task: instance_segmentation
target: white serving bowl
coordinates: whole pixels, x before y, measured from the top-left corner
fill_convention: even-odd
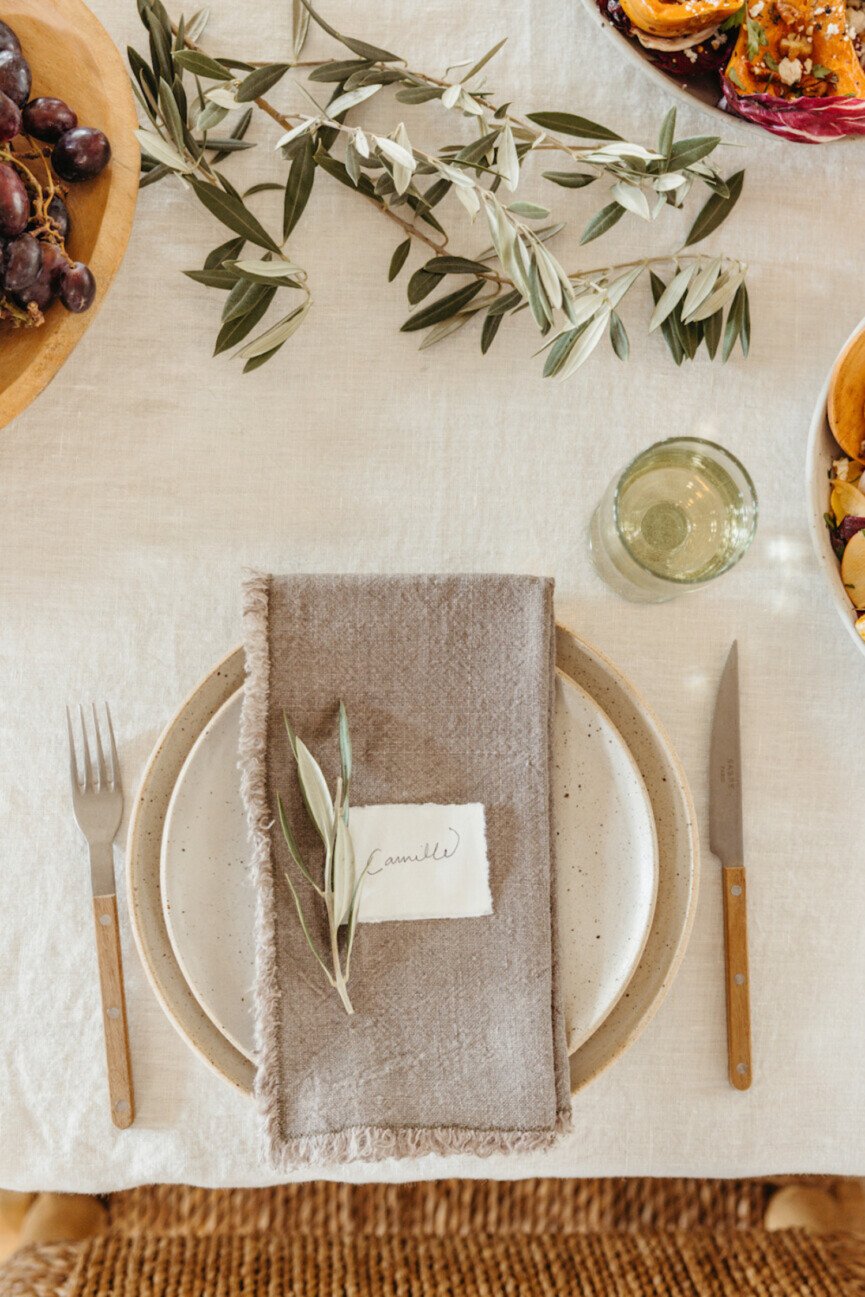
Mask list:
[[[718,106],[721,95],[721,78],[695,77],[693,82],[687,82],[666,73],[653,62],[648,51],[620,31],[601,13],[595,0],[582,0],[583,7],[590,19],[594,21],[618,47],[623,56],[653,81],[681,100],[702,109],[716,118],[717,126],[752,138],[755,131],[764,129],[747,120],[725,111]]]
[[[833,461],[843,456],[830,431],[827,416],[827,400],[834,362],[821,390],[811,421],[806,454],[806,486],[809,522],[813,544],[838,614],[861,653],[865,653],[865,643],[855,628],[854,623],[856,615],[842,581],[839,562],[832,548],[824,517],[829,508],[828,472]],[[855,328],[841,350],[845,350],[850,343],[865,327],[864,318]]]

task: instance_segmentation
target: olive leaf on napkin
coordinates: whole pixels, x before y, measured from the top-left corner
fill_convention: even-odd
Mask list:
[[[214,352],[236,347],[247,372],[269,361],[301,326],[313,302],[307,275],[289,256],[286,245],[305,214],[318,176],[333,178],[396,226],[400,239],[386,273],[394,281],[417,246],[425,258],[406,279],[410,313],[401,331],[422,333],[421,349],[437,344],[468,325],[479,325],[480,352],[487,353],[505,321],[525,311],[544,339],[544,376],[565,379],[585,363],[606,335],[617,358],[626,360],[631,345],[619,305],[640,280],[656,299],[647,332],[658,330],[678,365],[702,348],[726,361],[737,342],[747,355],[750,318],[743,260],[691,251],[730,215],[742,190],[743,171],[724,177],[711,158],[723,141],[714,135],[675,139],[676,109],[669,109],[655,138],[645,145],[628,141],[607,126],[566,111],[520,112],[509,102],[496,103],[485,69],[506,43],[503,39],[479,58],[457,61],[440,76],[410,68],[397,54],[336,30],[305,0],[292,0],[292,60],[255,63],[201,49],[205,11],[172,22],[160,0],[138,0],[139,13],[149,34],[149,57],[129,50],[134,89],[147,122],[139,134],[144,187],[171,176],[233,235],[187,275],[203,286],[228,293]],[[642,235],[637,258],[566,270],[550,246],[565,225],[543,205],[515,194],[530,171],[579,203],[577,192],[601,181],[601,208],[582,226],[580,245],[596,240],[624,219],[651,223],[683,209],[691,191],[710,191],[689,229],[682,224],[672,252],[645,254]],[[464,137],[424,148],[413,143],[402,120],[379,132],[347,120],[347,115],[386,95],[411,111],[421,107]],[[272,145],[279,161],[275,180],[260,181],[241,191],[220,168],[223,159],[255,146],[246,131],[256,114],[281,128]],[[490,246],[465,256],[451,253],[448,228],[455,214],[483,231]],[[310,21],[352,57],[300,59]],[[254,213],[252,199],[272,189],[282,193],[280,229],[273,231]],[[250,338],[274,301],[295,303]],[[304,97],[298,108],[279,108],[264,96],[276,87],[283,99]],[[307,84],[296,78],[298,68],[309,69]],[[542,169],[546,161],[567,169]]]
[[[319,950],[310,930],[297,887],[286,870],[285,874],[305,939],[330,985],[337,991],[347,1013],[354,1014],[347,987],[362,889],[369,862],[356,879],[355,859],[349,823],[349,796],[352,762],[351,740],[346,710],[341,701],[339,711],[340,773],[333,798],[320,766],[304,743],[294,732],[286,715],[284,720],[289,742],[296,761],[299,784],[307,812],[323,844],[325,853],[322,883],[318,882],[304,861],[296,836],[286,815],[282,798],[277,794],[278,817],[285,841],[292,858],[303,878],[324,903],[328,926],[330,967]],[[341,943],[339,929],[347,928],[345,939]]]

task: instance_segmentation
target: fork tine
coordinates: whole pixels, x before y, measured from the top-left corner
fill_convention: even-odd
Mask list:
[[[111,758],[111,768],[112,787],[120,791],[121,786],[120,767],[116,745],[113,727],[109,706],[107,700],[103,702],[104,704],[108,728]]]
[[[93,785],[93,773],[83,705],[79,704],[79,716],[83,742],[84,786],[85,790],[92,789]]]
[[[109,782],[105,759],[100,732],[99,721],[95,703],[91,703],[95,737],[95,741],[97,757],[97,765],[99,780],[99,789],[102,790],[108,787]]]
[[[70,772],[73,788],[80,788],[80,782],[77,764],[76,752],[70,708],[67,703],[66,710],[70,765]]]

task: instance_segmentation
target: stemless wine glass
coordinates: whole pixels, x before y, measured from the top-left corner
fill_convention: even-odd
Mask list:
[[[601,578],[626,600],[660,603],[701,587],[738,563],[752,542],[757,527],[758,503],[754,484],[742,464],[725,448],[701,438],[681,437],[658,442],[637,456],[610,484],[591,519],[589,541],[592,560]]]

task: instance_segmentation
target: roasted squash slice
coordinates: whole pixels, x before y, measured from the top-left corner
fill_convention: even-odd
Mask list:
[[[726,74],[740,95],[771,95],[785,99],[842,97],[865,98],[865,75],[848,34],[845,0],[757,0],[749,5]]]
[[[621,5],[634,27],[650,35],[666,38],[682,37],[703,31],[721,23],[736,13],[741,6],[741,0],[621,0]]]

